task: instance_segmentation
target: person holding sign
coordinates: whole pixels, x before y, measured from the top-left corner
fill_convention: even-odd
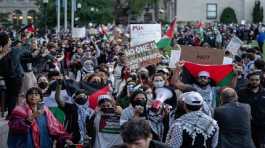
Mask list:
[[[122,142],[121,136],[119,135],[120,133],[120,125],[119,120],[120,122],[121,107],[115,105],[115,102],[111,95],[100,95],[98,98],[98,105],[96,109],[96,113],[94,115],[90,120],[88,125],[88,129],[90,129],[89,135],[92,137],[91,144],[92,147],[93,145],[93,148],[107,148],[113,146],[111,145],[121,144]]]

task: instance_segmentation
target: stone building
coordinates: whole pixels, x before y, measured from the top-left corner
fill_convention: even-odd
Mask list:
[[[37,17],[36,14],[39,9],[39,8],[36,4],[36,0],[0,0],[0,15],[3,14],[8,14],[9,20],[15,24],[19,25],[28,23],[28,21],[31,21],[38,18],[35,17]]]
[[[256,0],[168,0],[169,2],[168,7],[164,8],[169,11],[167,11],[168,15],[166,16],[170,16],[169,20],[170,20],[175,16],[171,14],[173,14],[177,17],[179,21],[205,21],[203,22],[219,21],[222,13],[225,8],[230,7],[234,9],[236,14],[237,18],[238,21],[245,20],[248,22],[252,22],[252,13],[254,5]],[[264,8],[265,5],[265,1],[261,0],[261,3]],[[172,9],[172,7],[174,8],[175,7],[177,9]]]

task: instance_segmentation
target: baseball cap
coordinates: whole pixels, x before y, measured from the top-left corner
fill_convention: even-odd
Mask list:
[[[190,92],[184,93],[179,97],[182,98],[183,102],[188,105],[195,106],[201,106],[203,103],[203,97],[198,92],[192,91]]]
[[[112,97],[109,95],[105,95],[107,94],[98,96],[98,102],[103,102],[101,101],[107,100],[112,101]]]
[[[204,77],[202,76],[206,77],[210,77],[210,76],[209,72],[205,71],[202,71],[198,73],[198,77]]]

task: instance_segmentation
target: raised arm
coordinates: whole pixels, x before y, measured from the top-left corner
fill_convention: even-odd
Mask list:
[[[180,79],[180,73],[182,70],[182,68],[184,64],[183,62],[178,62],[176,65],[176,69],[173,70],[173,75],[171,79],[171,85],[174,86],[179,89],[183,91],[190,89],[192,89],[192,86],[188,84],[184,84]]]
[[[55,99],[58,105],[63,108],[65,107],[65,102],[60,98],[60,94],[62,86],[62,80],[57,80],[56,88]]]

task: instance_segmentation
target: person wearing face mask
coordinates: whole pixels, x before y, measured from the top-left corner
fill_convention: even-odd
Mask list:
[[[163,102],[160,103],[165,103],[173,107],[174,109],[176,106],[176,94],[174,90],[173,90],[171,86],[166,85],[166,80],[164,76],[162,76],[164,75],[160,73],[156,73],[153,77],[153,89],[154,95],[153,99],[155,100],[157,96],[156,96],[157,94],[155,93],[157,89],[163,88],[167,89],[172,93],[172,97],[170,98],[165,98],[167,99]]]
[[[238,100],[239,102],[249,104],[251,108],[251,114],[252,118],[251,123],[252,134],[252,138],[257,148],[261,148],[264,147],[265,143],[265,124],[264,126],[265,120],[265,108],[264,110],[265,102],[265,90],[261,85],[261,73],[258,71],[254,71],[250,73],[249,73],[247,77],[248,81],[248,85],[244,88],[239,90],[238,93]]]
[[[107,94],[108,95],[102,95],[98,96],[98,105],[95,111],[95,113],[92,117],[89,122],[88,129],[90,129],[89,134],[91,138],[90,146],[94,148],[105,148],[110,147],[117,144],[121,144],[122,142],[121,136],[119,135],[120,131],[120,122],[119,124],[120,119],[120,115],[122,110],[121,107],[115,105],[115,102],[112,96]]]
[[[66,120],[65,123],[67,131],[73,135],[73,143],[76,144],[86,144],[89,138],[88,137],[88,131],[87,126],[89,121],[94,113],[94,111],[88,107],[87,98],[87,96],[84,90],[79,90],[74,93],[73,98],[73,104],[63,101],[60,97],[60,91],[62,86],[62,82],[58,79],[56,88],[55,99],[58,104],[58,106],[62,109],[66,116]]]
[[[146,118],[146,107],[147,99],[146,94],[142,91],[138,90],[134,92],[130,98],[130,105],[122,111],[121,115],[120,122],[121,125],[130,120],[136,118]]]
[[[48,79],[43,75],[39,76],[37,80],[38,86],[41,90],[44,96],[48,95],[47,94],[47,92],[49,85]]]
[[[132,94],[133,94],[135,90],[136,84],[131,78],[129,78],[127,83],[123,87],[122,91],[117,94],[117,103],[123,108],[125,108],[129,106],[130,102],[130,98]]]

